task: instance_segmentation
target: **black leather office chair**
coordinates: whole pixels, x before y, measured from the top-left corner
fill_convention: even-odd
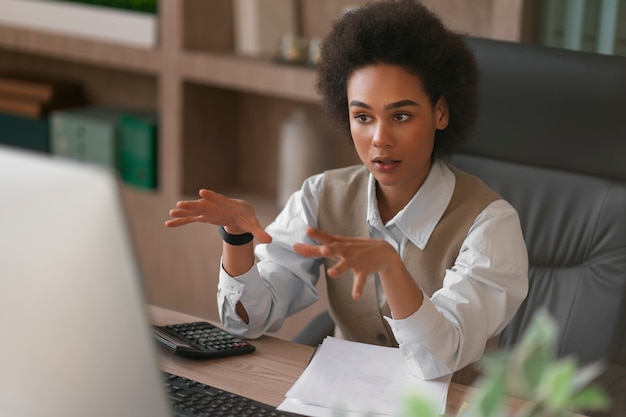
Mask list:
[[[546,307],[561,325],[556,352],[561,356],[574,355],[582,364],[600,360],[608,364],[607,370],[601,379],[613,396],[613,411],[607,415],[625,417],[626,373],[626,58],[473,38],[467,40],[474,51],[481,69],[481,114],[477,129],[463,151],[452,158],[452,162],[461,169],[479,176],[513,205],[519,213],[529,253],[529,295],[517,314],[501,335],[500,346],[508,346],[517,343],[537,308]]]
[[[465,148],[451,159],[456,166],[481,178],[512,204],[518,211],[529,252],[529,295],[517,314],[501,335],[500,346],[508,346],[517,343],[536,309],[546,307],[560,324],[557,351],[559,355],[574,355],[582,363],[601,360],[607,363],[607,370],[601,379],[613,398],[613,410],[605,415],[626,417],[626,58],[469,37],[466,41],[474,51],[481,71],[481,111],[478,126]],[[295,340],[313,345],[333,329],[332,319],[325,312],[300,333]]]

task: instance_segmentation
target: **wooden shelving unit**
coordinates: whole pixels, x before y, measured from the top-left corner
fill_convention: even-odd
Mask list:
[[[195,197],[197,190],[202,187],[252,199],[263,222],[268,224],[280,209],[275,205],[277,174],[277,148],[280,124],[296,107],[305,108],[321,125],[325,123],[314,88],[315,72],[311,69],[279,64],[269,59],[253,59],[234,55],[231,0],[167,0],[159,2],[159,46],[155,49],[144,49],[16,27],[0,26],[0,70],[23,70],[73,78],[83,83],[91,102],[134,108],[151,108],[159,111],[159,189],[151,193],[121,186],[144,280],[146,296],[149,303],[212,319],[217,319],[215,293],[221,248],[221,242],[213,226],[193,225],[178,229],[167,229],[162,225],[177,200]],[[523,0],[482,0],[473,2],[470,16],[464,0],[431,1],[429,5],[463,32],[484,36],[521,39]],[[298,0],[302,16],[300,24],[304,36],[322,36],[345,6],[362,4],[365,0]],[[340,166],[357,161],[349,144],[338,138],[328,152],[333,165]],[[300,325],[325,307],[324,302],[290,319],[278,336],[290,337]],[[507,25],[493,19],[497,13],[512,21]]]

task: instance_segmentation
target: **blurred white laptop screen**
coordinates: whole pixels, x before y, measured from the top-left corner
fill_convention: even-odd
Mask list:
[[[169,413],[145,310],[140,277],[119,196],[116,176],[102,168],[36,154],[0,147],[0,328],[4,329],[0,349],[0,415],[17,417],[104,416],[165,416]]]

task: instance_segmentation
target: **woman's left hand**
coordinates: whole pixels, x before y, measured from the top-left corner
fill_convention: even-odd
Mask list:
[[[306,235],[317,241],[320,245],[312,245],[297,243],[293,246],[295,252],[303,256],[314,258],[322,257],[335,260],[338,262],[327,270],[328,276],[334,278],[339,276],[348,271],[353,270],[354,280],[352,292],[352,297],[357,300],[362,292],[367,276],[377,273],[382,275],[397,262],[402,263],[401,258],[391,245],[382,239],[345,237],[331,234],[308,226]]]

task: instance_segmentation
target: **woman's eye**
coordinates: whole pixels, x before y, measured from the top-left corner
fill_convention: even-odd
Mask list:
[[[405,121],[409,119],[410,117],[410,115],[403,113],[398,113],[393,116],[395,121]]]
[[[355,118],[358,122],[365,123],[369,121],[370,121],[370,117],[364,114],[358,114],[354,116],[356,117]]]

